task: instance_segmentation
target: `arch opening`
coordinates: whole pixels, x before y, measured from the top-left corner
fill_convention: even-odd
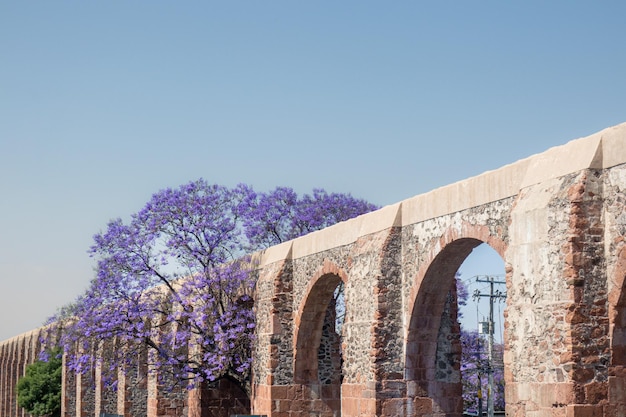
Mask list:
[[[467,269],[473,259],[485,257],[475,253],[488,252],[491,260],[496,259],[495,269],[500,280],[504,281],[504,263],[499,254],[481,240],[473,238],[461,238],[448,243],[435,257],[427,268],[419,284],[419,288],[415,297],[407,334],[405,377],[407,381],[410,395],[423,399],[430,399],[433,416],[461,416],[465,410],[472,411],[470,398],[478,393],[466,392],[471,384],[467,384],[470,373],[476,374],[469,379],[476,383],[478,371],[474,371],[476,363],[472,364],[470,360],[475,358],[479,367],[485,364],[484,355],[479,351],[471,351],[473,341],[475,347],[483,347],[487,345],[477,331],[473,331],[468,323],[471,295],[466,285],[457,285],[457,282],[464,283],[464,278],[470,278],[477,274]],[[494,270],[492,264],[489,271]]]
[[[294,371],[294,381],[301,386],[305,405],[301,408],[307,417],[313,415],[321,417],[341,417],[341,394],[342,372],[341,331],[343,320],[345,305],[343,301],[343,280],[336,274],[327,274],[320,277],[311,289],[301,310],[296,340]]]
[[[506,295],[504,263],[499,254],[488,245],[483,243],[474,249],[462,264],[457,273],[457,279],[461,349],[461,374],[463,389],[463,412],[480,414],[484,412],[505,412],[504,351],[504,310],[506,306]]]

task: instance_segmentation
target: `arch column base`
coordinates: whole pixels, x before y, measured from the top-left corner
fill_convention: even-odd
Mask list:
[[[341,413],[342,399],[338,388],[330,385],[312,384],[314,385],[293,384],[289,385],[256,385],[252,409],[254,414],[266,415],[270,417],[308,417],[312,416],[325,417],[348,416]]]

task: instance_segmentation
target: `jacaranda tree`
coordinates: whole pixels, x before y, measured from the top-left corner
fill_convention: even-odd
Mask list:
[[[375,206],[346,194],[329,194],[321,189],[299,198],[291,188],[279,188],[267,193],[258,193],[246,185],[229,188],[197,180],[175,189],[165,189],[154,194],[148,203],[126,223],[119,219],[111,221],[104,232],[95,235],[90,252],[97,260],[96,275],[87,291],[74,304],[52,320],[63,327],[61,343],[67,355],[67,366],[78,373],[84,371],[100,359],[104,370],[131,367],[140,357],[168,383],[181,383],[186,386],[228,378],[239,383],[242,388],[249,390],[250,354],[255,325],[252,296],[255,283],[254,262],[251,253],[373,210]],[[115,346],[107,350],[109,357],[102,358],[101,346],[104,340]]]
[[[503,349],[503,345],[498,343],[494,345],[494,361],[490,363],[487,351],[487,340],[475,331],[469,331],[462,329],[461,334],[462,353],[461,368],[463,387],[464,409],[473,412],[478,412],[479,408],[479,398],[482,398],[482,410],[487,411],[487,395],[494,395],[494,410],[505,410],[504,383],[504,379],[502,363]],[[488,372],[490,368],[494,375],[494,389],[492,393],[488,393]]]

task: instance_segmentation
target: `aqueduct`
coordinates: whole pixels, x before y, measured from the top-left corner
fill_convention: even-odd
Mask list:
[[[462,412],[458,333],[454,309],[449,309],[448,296],[458,267],[477,245],[485,242],[499,253],[506,265],[507,306],[505,314],[505,370],[507,415],[539,417],[626,417],[626,123],[500,168],[398,203],[266,250],[260,267],[256,298],[258,324],[253,369],[252,413],[275,417],[334,416],[460,416]],[[28,334],[0,343],[0,415],[9,417],[24,415],[15,405],[13,383],[37,349],[36,335]],[[123,382],[113,394],[90,393],[90,407],[81,406],[87,396],[80,382],[65,376],[64,416],[99,415],[107,403],[115,409],[106,412],[132,415]],[[340,346],[327,309],[339,284],[345,287],[345,315]],[[191,391],[180,410],[172,412],[161,406],[145,406],[145,415],[207,415],[197,403],[199,394]],[[159,404],[168,394],[147,388],[147,404]]]

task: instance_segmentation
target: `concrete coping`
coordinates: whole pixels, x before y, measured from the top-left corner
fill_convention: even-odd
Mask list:
[[[410,198],[349,220],[269,248],[263,252],[261,264],[267,264],[286,259],[296,259],[355,242],[359,237],[385,230],[395,226],[404,226],[518,195],[521,190],[539,183],[590,168],[595,169],[604,169],[626,163],[626,122],[585,137],[573,140],[563,145],[555,147],[505,166]]]
[[[26,339],[31,339],[34,337],[38,338],[43,330],[45,330],[46,326],[42,326],[37,328],[30,330],[7,339],[0,341],[0,346],[2,345],[14,343],[19,342]]]
[[[401,203],[397,203],[337,224],[332,226],[280,244],[269,248],[263,251],[261,264],[270,264],[284,259],[299,258],[323,251],[329,248],[340,247],[354,242],[361,236],[365,236],[395,226],[401,226],[399,215]]]

